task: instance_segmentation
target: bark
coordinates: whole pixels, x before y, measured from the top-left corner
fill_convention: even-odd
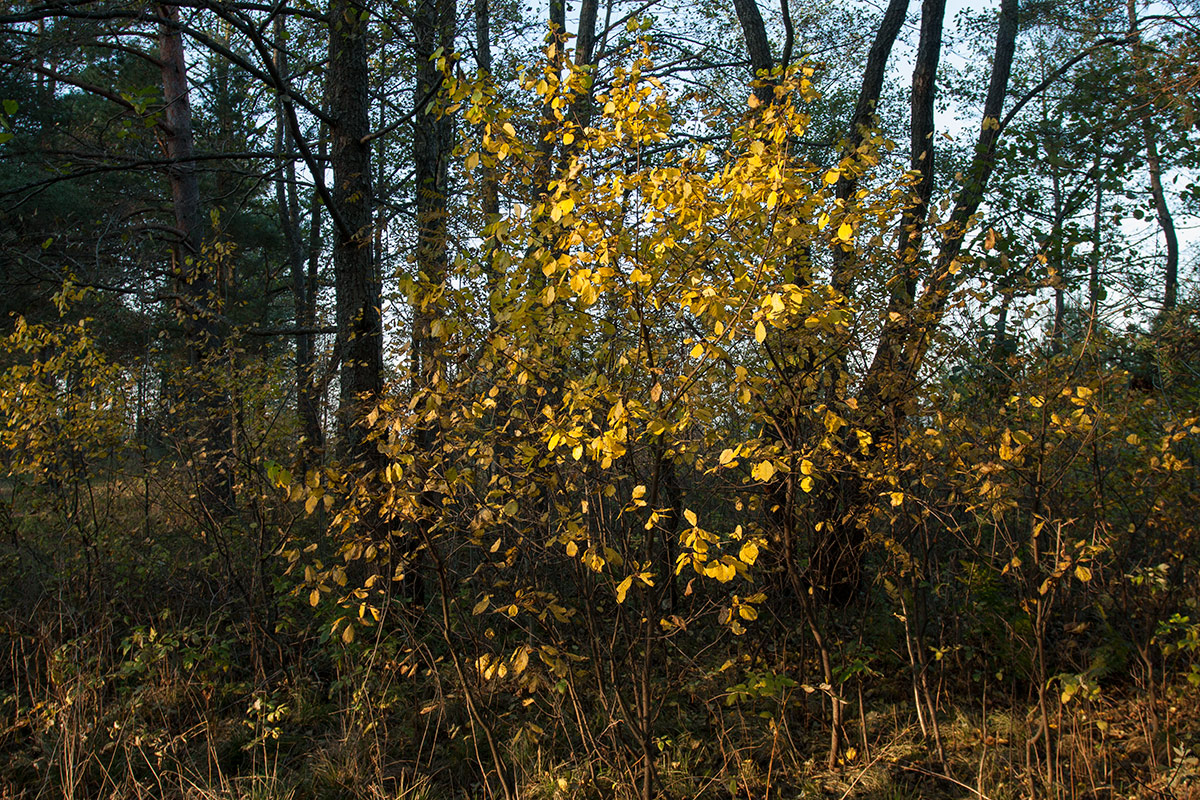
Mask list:
[[[863,143],[873,120],[885,77],[887,64],[893,46],[906,18],[909,0],[891,0],[881,22],[870,50],[854,112],[849,125],[842,156],[852,156]],[[854,253],[850,250],[834,250],[834,266],[833,287],[847,296],[852,290]],[[854,175],[844,172],[839,178],[835,191],[837,198],[845,202],[853,195],[859,183]]]
[[[769,75],[776,65],[771,52],[769,41],[761,14],[755,0],[734,0],[735,10],[744,35],[747,51],[752,68],[756,76],[765,71]],[[762,103],[774,102],[774,84],[767,80],[755,88],[755,94]]]
[[[1145,61],[1135,0],[1127,0],[1130,34],[1136,68],[1135,87],[1139,100],[1139,119],[1146,156],[1151,192],[1158,221],[1165,241],[1166,253],[1164,276],[1163,309],[1170,312],[1177,304],[1179,247],[1177,233],[1162,182],[1162,166],[1158,146],[1158,132],[1152,118],[1152,101],[1146,88]]]
[[[453,128],[451,118],[427,109],[415,113],[413,144],[416,186],[417,243],[411,357],[413,399],[424,397],[432,413],[442,377],[441,350],[433,329],[434,322],[442,315],[441,297],[447,277],[448,259],[447,219],[448,160],[453,148]],[[433,55],[440,48],[447,54],[453,51],[455,12],[454,0],[419,0],[414,15],[414,32],[417,67],[414,106],[437,92],[443,78]],[[441,449],[442,431],[436,413],[424,414],[414,433],[417,451],[424,460],[415,465],[428,487]],[[403,555],[409,560],[416,555],[416,544],[432,542],[434,518],[441,506],[441,495],[433,489],[425,489],[420,498],[423,511],[414,540]],[[418,571],[411,568],[406,571],[405,595],[416,604],[424,603],[424,586]]]
[[[213,279],[214,265],[203,253],[204,226],[192,131],[192,121],[184,47],[178,25],[180,12],[176,6],[162,6],[159,33],[159,55],[164,98],[163,127],[175,225],[179,238],[174,250],[171,273],[175,288],[175,309],[184,330],[188,361],[188,378],[197,385],[185,387],[185,392],[196,400],[192,459],[198,484],[197,498],[202,512],[220,521],[234,511],[232,423],[229,414],[231,402],[225,389],[200,373],[215,367],[222,356],[226,333],[221,322],[218,294]]]
[[[916,312],[917,324],[905,344],[902,365],[904,377],[902,394],[893,400],[901,400],[915,389],[916,375],[922,365],[932,337],[941,325],[949,298],[959,279],[949,269],[959,255],[970,221],[978,210],[995,164],[995,150],[1001,134],[1000,119],[1007,93],[1018,28],[1019,0],[1002,0],[993,65],[980,133],[975,146],[975,155],[944,231],[938,254]]]
[[[297,331],[295,339],[295,388],[301,436],[297,453],[297,466],[302,473],[317,464],[324,445],[319,413],[319,401],[314,380],[315,358],[314,349],[315,304],[309,294],[309,284],[306,273],[306,254],[301,240],[300,213],[295,162],[291,157],[283,154],[292,152],[291,136],[282,102],[278,100],[276,111],[276,145],[281,161],[277,165],[276,197],[287,254],[290,273],[294,320]],[[276,68],[281,75],[288,75],[287,52],[281,47],[276,52]],[[281,15],[275,22],[275,35],[278,42],[283,43],[284,21]],[[313,225],[318,225],[314,210]]]
[[[1089,308],[1089,324],[1094,324],[1099,307],[1101,251],[1102,239],[1103,187],[1100,168],[1101,148],[1097,141],[1097,151],[1094,164],[1095,179],[1092,236],[1093,251],[1089,260],[1089,279],[1088,286]],[[1058,310],[1056,305],[1056,315]]]
[[[588,71],[586,88],[578,94],[573,103],[571,112],[572,120],[580,130],[576,133],[575,148],[581,147],[583,142],[582,130],[589,126],[594,109],[592,86],[592,78],[594,71],[595,30],[598,13],[598,0],[582,0],[580,7],[578,32],[576,38],[575,63],[577,67]],[[567,156],[572,151],[565,148],[564,161],[569,160]]]
[[[883,331],[864,385],[863,394],[866,398],[883,397],[886,408],[894,405],[895,398],[891,396],[899,387],[893,385],[903,345],[908,334],[919,270],[919,262],[928,209],[934,186],[934,104],[936,97],[936,76],[940,55],[946,0],[924,0],[919,43],[912,81],[910,135],[910,171],[917,176],[910,200],[902,215],[897,271],[893,277]]]
[[[419,274],[413,328],[413,394],[433,387],[439,364],[431,325],[439,315],[439,296],[446,278],[448,261],[447,222],[447,175],[448,159],[453,146],[453,130],[451,118],[428,111],[418,111],[414,118],[413,152],[416,182],[416,211],[418,230],[416,265]],[[449,53],[453,47],[454,0],[420,0],[414,18],[417,70],[415,102],[436,92],[442,75],[431,58],[438,47]],[[421,429],[427,437],[433,432]]]
[[[577,66],[586,66],[593,64],[595,41],[595,32],[598,13],[598,0],[582,0],[580,5],[579,24],[575,46],[575,62]]]
[[[912,82],[910,142],[910,170],[920,176],[915,185],[911,203],[905,211],[902,223],[902,242],[901,256],[906,266],[904,293],[910,302],[915,289],[915,261],[919,254],[929,203],[934,187],[934,106],[936,95],[936,75],[940,57],[946,0],[925,0],[922,7],[921,32]]]
[[[354,0],[331,0],[329,10],[330,31],[328,89],[331,120],[331,163],[334,179],[333,206],[343,224],[338,227],[333,250],[336,298],[336,321],[342,360],[338,421],[341,454],[348,459],[374,467],[379,458],[360,421],[382,392],[382,346],[381,289],[372,250],[372,176],[370,166],[368,76],[365,7]]]
[[[999,120],[1007,90],[1017,31],[1017,0],[1002,0],[992,75],[974,158],[942,235],[938,253],[925,278],[925,287],[918,303],[909,305],[909,313],[890,316],[885,320],[876,355],[863,380],[858,399],[858,427],[868,431],[877,443],[890,431],[896,433],[903,427],[907,412],[906,404],[914,395],[918,375],[932,335],[941,325],[947,302],[957,280],[950,272],[950,266],[960,253],[968,224],[978,209],[994,164],[994,153],[1000,132]],[[812,559],[816,579],[826,584],[831,601],[849,601],[859,581],[862,530],[853,522],[854,510],[866,501],[860,479],[851,477],[830,493],[826,522],[835,530],[823,544],[830,552],[817,551]],[[921,142],[927,123],[919,120],[913,123],[914,141]],[[908,276],[901,270],[894,279],[902,281]],[[912,245],[910,228],[907,244]]]
[[[481,208],[484,220],[485,241],[483,260],[488,289],[489,332],[495,329],[497,305],[503,276],[498,271],[495,261],[495,254],[497,250],[496,227],[500,219],[499,176],[495,164],[482,164],[481,193]],[[490,21],[490,10],[488,0],[475,0],[474,9],[476,29],[476,48],[479,71],[488,82],[492,80],[492,63]],[[480,126],[480,139],[482,140],[482,126]]]

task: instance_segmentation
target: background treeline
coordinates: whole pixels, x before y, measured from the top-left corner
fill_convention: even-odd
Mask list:
[[[1200,483],[1200,315],[1195,245],[1200,9],[1193,3],[1003,1],[948,16],[945,0],[859,4],[581,0],[576,6],[427,0],[134,3],[126,0],[3,0],[0,4],[0,437],[0,796],[18,798],[866,797],[1189,797],[1200,783]]]

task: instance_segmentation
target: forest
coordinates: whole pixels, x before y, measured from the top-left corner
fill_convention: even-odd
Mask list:
[[[978,798],[1200,798],[1200,5],[1193,0],[834,0],[547,0],[0,0],[0,799],[268,800]]]

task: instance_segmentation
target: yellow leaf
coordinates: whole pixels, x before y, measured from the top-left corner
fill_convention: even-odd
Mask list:
[[[344,625],[341,637],[342,641],[347,644],[351,643],[354,638],[354,625],[348,622]]]
[[[685,509],[683,513],[684,516],[689,525],[693,527],[697,526],[697,516],[694,511],[689,509]]]
[[[529,660],[528,650],[524,647],[520,647],[513,659],[512,666],[512,671],[514,675],[519,675],[527,667]]]
[[[757,545],[753,542],[747,542],[742,547],[739,553],[739,560],[748,565],[752,566],[755,562],[759,553]]]
[[[475,616],[481,614],[486,611],[490,604],[490,596],[485,596],[475,604],[472,610],[472,615]]]
[[[761,105],[761,101],[759,99],[756,95],[752,93],[748,98],[748,104],[751,109],[756,109]]]
[[[626,598],[627,593],[632,584],[632,576],[626,577],[617,587],[616,592],[617,602],[622,605]]]
[[[830,185],[836,184],[840,177],[840,171],[835,168],[826,172],[823,178],[824,183]]]
[[[828,213],[822,212],[819,216],[817,221],[818,229],[823,231],[828,224],[830,220]]]
[[[753,606],[743,605],[738,608],[739,615],[744,619],[751,621],[757,619],[758,615],[757,608],[756,610]]]
[[[306,500],[305,507],[306,514],[312,515],[321,499],[319,495],[312,495]]]
[[[320,598],[320,593],[319,589],[315,588],[310,592],[309,599],[310,606],[316,607],[318,605]]]
[[[479,154],[476,152],[472,152],[467,157],[465,163],[465,167],[467,171],[471,171],[475,169],[479,162]]]
[[[577,554],[578,550],[578,545],[573,541],[569,541],[566,546],[566,552],[569,557],[573,557]]]
[[[736,569],[723,561],[717,561],[706,565],[703,570],[706,576],[714,578],[722,583],[729,582],[736,574]]]
[[[638,500],[644,497],[647,490],[645,485],[638,485],[633,489],[632,493],[632,497],[634,500]]]
[[[722,467],[728,464],[734,459],[734,453],[732,449],[727,448],[722,451],[719,457],[719,463]]]
[[[842,223],[837,232],[838,239],[848,243],[851,241],[853,234],[853,229],[849,223]]]
[[[705,350],[703,343],[697,342],[690,352],[689,357],[693,359],[699,359],[704,356]]]
[[[812,475],[814,471],[814,465],[809,459],[802,459],[801,463],[800,470],[803,475]]]
[[[812,477],[806,476],[800,481],[800,488],[806,493],[810,493],[814,487],[814,481]]]
[[[999,448],[999,458],[1004,461],[1008,461],[1012,459],[1014,455],[1014,451],[1010,445],[1006,443],[1002,443]]]
[[[767,481],[771,479],[776,472],[774,464],[769,461],[763,461],[756,465],[752,470],[752,476],[755,480],[762,481]]]
[[[505,122],[502,127],[505,134],[512,138],[516,138],[516,133],[515,129],[511,123]]]
[[[755,338],[758,343],[763,343],[766,337],[766,329],[762,321],[760,319],[755,326]]]
[[[1091,570],[1087,567],[1081,564],[1075,567],[1075,577],[1082,582],[1087,582],[1091,580],[1092,574]]]
[[[898,491],[889,493],[890,501],[892,506],[895,507],[899,506],[903,503],[904,499],[904,494]]]
[[[656,403],[660,400],[663,390],[661,383],[656,383],[652,388],[650,394],[651,401]]]

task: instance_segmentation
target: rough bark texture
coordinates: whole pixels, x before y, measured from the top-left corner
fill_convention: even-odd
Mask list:
[[[413,327],[413,365],[414,393],[430,386],[438,369],[435,341],[430,327],[439,314],[438,297],[445,281],[448,261],[447,232],[447,175],[448,159],[453,146],[453,130],[451,118],[429,111],[417,111],[414,118],[413,149],[416,183],[416,210],[418,229],[416,256],[419,289],[417,293]],[[417,67],[415,103],[437,91],[441,81],[441,73],[432,58],[438,47],[449,53],[453,45],[454,7],[453,0],[421,0],[416,7],[414,22]]]
[[[497,295],[503,277],[496,266],[494,256],[498,245],[493,232],[500,217],[499,176],[495,164],[484,164],[481,168],[481,209],[483,213],[485,229],[492,229],[486,241],[483,260],[488,287],[489,330],[495,330]],[[475,0],[474,9],[476,29],[476,43],[477,61],[480,72],[491,81],[493,65],[491,49],[490,9],[488,0]]]
[[[1158,221],[1165,241],[1166,251],[1164,274],[1163,308],[1168,311],[1174,308],[1177,302],[1179,247],[1177,233],[1162,182],[1162,168],[1158,145],[1158,134],[1152,118],[1152,101],[1144,87],[1144,55],[1135,0],[1127,0],[1130,34],[1137,73],[1135,79],[1140,108],[1138,109],[1152,197]]]
[[[315,309],[314,299],[310,297],[306,269],[307,258],[301,238],[300,213],[295,162],[291,156],[292,146],[283,103],[279,99],[276,110],[276,147],[281,156],[277,166],[276,197],[289,265],[295,325],[298,331],[295,338],[295,388],[301,437],[297,454],[297,465],[302,473],[317,464],[324,445],[320,419],[320,404],[314,377],[315,355],[314,341]],[[286,75],[288,71],[286,52],[281,48],[276,51],[276,66],[280,74]],[[284,19],[278,16],[275,25],[276,40],[283,43]],[[318,224],[314,213],[313,225]]]
[[[769,40],[756,0],[734,0],[735,10],[745,38],[747,53],[755,75],[765,70],[769,73],[776,66],[771,52]],[[769,82],[765,82],[754,90],[759,100],[765,103],[772,102],[774,97],[773,85]]]
[[[418,109],[414,117],[413,148],[416,183],[416,205],[418,232],[416,255],[417,280],[414,295],[411,364],[412,393],[415,398],[436,396],[442,371],[441,350],[432,325],[442,314],[441,297],[447,277],[448,257],[447,222],[448,160],[454,145],[452,120],[431,110],[428,103],[424,110]],[[414,33],[417,64],[414,107],[438,91],[442,77],[435,58],[438,49],[447,54],[453,51],[455,12],[454,0],[420,0],[415,8]],[[427,462],[415,468],[428,471],[423,477],[427,487],[431,484],[429,472],[437,467],[443,432],[434,412],[423,417],[414,433],[416,446]],[[432,542],[435,517],[441,506],[441,495],[435,490],[427,488],[420,497],[424,512],[412,541],[402,554],[407,559],[415,558],[417,544]],[[424,604],[423,577],[411,566],[406,572],[405,593],[414,603]],[[436,409],[436,402],[430,402],[430,410]]]
[[[951,264],[959,256],[968,224],[978,209],[994,165],[995,150],[1000,134],[1000,119],[1008,87],[1018,25],[1018,0],[1002,0],[990,83],[973,160],[968,169],[932,264],[925,263],[914,252],[912,264],[925,266],[924,287],[919,300],[900,313],[885,319],[878,349],[859,391],[857,427],[868,430],[876,443],[904,428],[908,401],[912,396],[931,338],[941,326],[948,300],[958,280],[950,271]],[[863,531],[845,514],[865,502],[860,481],[850,478],[836,492],[837,509],[847,521],[831,539],[824,567],[816,572],[827,580],[831,598],[846,600],[857,585]],[[914,141],[923,141],[921,131],[926,122],[913,121]],[[904,281],[908,274],[899,270],[895,280]]]
[[[893,46],[906,18],[909,0],[891,0],[884,14],[869,53],[854,112],[848,128],[845,153],[853,153],[863,142],[874,117],[886,73],[886,68]],[[837,197],[846,200],[854,193],[857,183],[851,176],[841,176],[836,187]]]
[[[359,424],[364,412],[372,406],[382,389],[382,348],[381,289],[371,246],[372,195],[370,162],[368,76],[365,7],[352,0],[331,0],[329,12],[330,32],[328,90],[331,118],[331,160],[334,182],[332,200],[345,228],[338,228],[333,250],[336,297],[336,321],[342,357],[340,396],[338,416],[342,456],[371,465],[377,460],[374,447],[365,440],[366,430]]]
[[[904,377],[902,398],[911,393],[933,335],[941,325],[951,292],[958,284],[958,280],[950,270],[952,264],[959,256],[970,221],[978,210],[995,164],[995,150],[1001,134],[1000,120],[1007,94],[1018,29],[1019,0],[1002,0],[992,72],[979,135],[975,147],[975,156],[968,170],[940,244],[938,254],[916,313],[918,324],[906,341],[903,363]]]
[[[910,170],[918,176],[902,216],[897,268],[892,280],[885,324],[864,386],[863,395],[867,398],[882,397],[884,407],[891,407],[896,399],[892,396],[899,387],[894,383],[903,345],[909,332],[920,265],[919,263],[928,207],[934,189],[934,104],[936,97],[936,75],[940,57],[946,0],[926,0],[923,4],[919,44],[912,80],[910,135]]]
[[[193,143],[192,120],[183,41],[177,25],[180,16],[177,6],[162,6],[159,34],[159,55],[165,105],[163,114],[169,179],[178,242],[174,249],[172,271],[176,312],[183,327],[189,364],[188,377],[196,385],[184,387],[184,395],[194,399],[191,423],[194,429],[190,455],[197,482],[197,495],[202,513],[219,520],[232,513],[235,503],[232,472],[233,451],[230,403],[226,390],[201,373],[212,368],[222,354],[225,334],[219,313],[219,299],[213,279],[214,264],[203,254],[204,225]]]

